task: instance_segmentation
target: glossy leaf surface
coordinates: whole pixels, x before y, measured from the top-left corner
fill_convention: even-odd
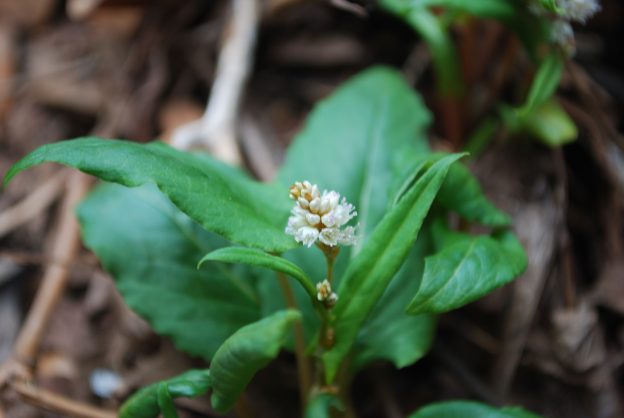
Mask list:
[[[281,252],[296,246],[295,240],[284,234],[284,226],[288,217],[289,205],[287,193],[280,189],[253,181],[241,172],[206,156],[200,156],[176,150],[162,143],[139,144],[127,141],[111,140],[89,137],[49,144],[39,148],[14,165],[6,175],[6,183],[17,173],[30,167],[46,162],[56,162],[73,167],[107,181],[133,187],[153,182],[176,206],[206,229],[223,236],[231,241],[273,252]]]
[[[564,62],[563,58],[556,52],[552,52],[544,58],[539,66],[528,93],[527,99],[523,109],[528,112],[540,106],[552,97],[556,90],[559,84],[563,70]]]
[[[533,136],[549,147],[558,147],[574,141],[578,136],[578,130],[574,122],[556,100],[552,99],[542,104],[527,114],[522,119],[522,128]]]
[[[343,409],[342,405],[339,399],[332,395],[328,394],[317,394],[314,398],[310,400],[306,408],[304,418],[332,418],[331,410],[337,410],[342,411]]]
[[[215,355],[211,364],[211,371],[213,392],[211,398],[213,408],[218,411],[224,412],[232,408],[235,402],[257,371],[266,366],[270,361],[276,357],[292,330],[292,324],[301,318],[300,312],[289,310],[287,311],[279,311],[257,322],[247,325],[239,330],[224,342]]]
[[[210,389],[211,383],[210,370],[191,370],[178,376],[147,386],[136,393],[123,404],[119,411],[119,418],[157,418],[161,411],[163,405],[159,405],[159,398],[167,397],[170,399],[181,397],[193,398],[204,394]],[[171,410],[166,413],[172,415]],[[167,408],[172,407],[169,404]]]
[[[284,273],[296,279],[313,300],[316,296],[316,288],[301,268],[295,264],[283,258],[268,254],[260,250],[240,247],[225,247],[212,252],[203,257],[199,262],[199,266],[208,261],[215,261],[229,263],[238,263],[267,268],[275,271]]]
[[[357,221],[364,236],[369,236],[386,211],[389,201],[411,169],[415,159],[428,152],[425,131],[432,119],[422,100],[406,83],[400,73],[393,69],[382,67],[375,67],[356,76],[339,88],[327,99],[319,103],[309,117],[304,128],[290,146],[277,180],[287,187],[295,181],[306,180],[318,184],[320,188],[337,191],[356,207],[358,212]]]
[[[410,415],[409,418],[541,418],[541,417],[518,407],[510,407],[496,408],[476,402],[468,401],[448,401],[429,405]]]
[[[340,298],[334,309],[336,334],[339,336],[333,348],[323,354],[328,383],[332,381],[339,366],[354,344],[359,328],[367,317],[402,264],[415,240],[432,203],[452,163],[463,155],[450,155],[438,159],[427,168],[422,175],[380,222],[361,250],[349,265],[338,290],[338,295],[348,295],[348,297]]]
[[[451,167],[439,194],[438,198],[441,205],[446,209],[457,213],[466,220],[490,226],[506,226],[510,224],[510,219],[506,214],[495,207],[485,196],[477,180],[465,165],[458,163]]]
[[[429,152],[425,131],[431,120],[431,116],[420,97],[404,80],[402,75],[394,69],[383,67],[375,67],[359,74],[346,82],[327,98],[319,103],[310,114],[303,130],[296,136],[289,149],[277,180],[285,191],[293,181],[308,180],[317,184],[323,189],[336,190],[357,208],[358,215],[355,221],[360,224],[361,245],[365,242],[388,208],[392,206],[392,200],[404,179],[412,170],[416,160]],[[325,259],[317,248],[298,248],[283,254],[284,257],[301,267],[315,284],[326,277]],[[283,302],[271,295],[282,294],[276,281],[268,278],[258,282],[258,288],[263,300],[263,310],[265,314],[284,308]],[[309,303],[309,296],[296,285],[294,290],[299,306],[304,313],[304,329],[307,337],[312,338],[318,328],[318,323]],[[351,257],[359,250],[359,246],[342,248],[335,267],[335,278],[337,284]]]
[[[447,231],[440,222],[434,228],[437,233],[438,247],[442,248],[437,254],[426,258],[424,274],[418,291],[407,308],[408,312],[413,314],[432,313],[439,313],[458,308],[483,296],[512,280],[524,271],[527,261],[523,248],[513,234],[508,231],[500,232],[491,237],[484,235],[474,236]]]
[[[242,326],[259,319],[259,307],[251,282],[221,265],[209,265],[197,271],[196,264],[202,255],[225,244],[225,240],[204,230],[177,209],[152,185],[135,188],[128,188],[113,184],[105,184],[98,187],[79,207],[78,216],[81,224],[83,241],[97,255],[104,267],[113,277],[127,304],[147,320],[157,333],[171,337],[178,348],[209,361],[223,341]]]
[[[405,312],[405,307],[419,287],[424,265],[424,258],[429,247],[426,235],[421,232],[417,241],[406,258],[405,262],[380,299],[369,316],[360,329],[355,343],[351,365],[352,369],[358,370],[374,360],[384,359],[394,364],[398,369],[414,363],[426,354],[432,344],[437,321],[434,315],[410,315]]]

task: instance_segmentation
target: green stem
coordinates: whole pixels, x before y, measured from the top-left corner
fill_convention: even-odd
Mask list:
[[[319,247],[321,249],[325,256],[327,264],[327,279],[331,284],[333,280],[333,273],[335,261],[339,252],[340,248],[337,246],[333,246],[333,247],[322,244],[320,244]]]

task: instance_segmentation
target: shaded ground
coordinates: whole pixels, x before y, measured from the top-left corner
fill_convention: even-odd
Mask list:
[[[472,164],[488,195],[511,215],[532,262],[524,278],[479,302],[442,317],[438,341],[429,357],[402,371],[381,363],[360,374],[354,382],[353,399],[362,417],[401,417],[428,401],[456,398],[480,399],[492,403],[518,403],[552,418],[622,417],[624,341],[624,228],[622,224],[624,188],[624,139],[621,134],[624,105],[624,64],[621,52],[623,6],[617,0],[603,1],[603,12],[578,34],[578,58],[568,65],[557,97],[581,129],[578,141],[554,151],[523,138],[497,138]],[[0,3],[0,173],[38,145],[92,133],[141,141],[169,136],[174,128],[201,115],[216,73],[216,62],[229,9],[226,1],[109,1],[90,10],[90,1],[6,0]],[[64,203],[81,182],[60,167],[43,166],[18,177],[0,196],[0,362],[8,359],[43,274],[59,263],[69,271],[68,285],[49,315],[40,347],[33,350],[34,376],[37,385],[76,400],[106,408],[115,408],[133,389],[199,364],[171,347],[125,307],[94,256],[81,248],[74,258],[57,233],[68,213]],[[312,105],[355,72],[377,63],[399,67],[426,99],[437,117],[431,134],[433,146],[446,149],[463,145],[443,139],[458,133],[465,137],[484,115],[471,113],[471,100],[491,88],[491,71],[505,64],[510,35],[492,22],[478,22],[471,28],[493,46],[472,81],[459,126],[434,94],[429,53],[410,29],[370,5],[350,11],[322,1],[269,1],[261,22],[253,69],[242,103],[239,130],[244,161],[258,177],[269,178]],[[248,401],[259,417],[293,417],[297,396],[294,360],[286,353],[252,383]],[[52,416],[23,399],[24,393],[9,385],[0,388],[0,417],[21,418]],[[530,74],[527,58],[518,51],[497,92],[509,99]],[[112,396],[97,397],[89,380],[97,369],[113,370],[123,382]],[[183,402],[185,416],[213,416],[205,399]],[[466,47],[464,67],[472,65],[479,46]]]

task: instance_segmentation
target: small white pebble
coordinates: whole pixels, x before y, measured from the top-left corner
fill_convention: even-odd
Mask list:
[[[122,378],[115,372],[109,369],[94,369],[90,375],[89,380],[91,391],[98,397],[106,399],[112,397],[113,393],[122,385]]]

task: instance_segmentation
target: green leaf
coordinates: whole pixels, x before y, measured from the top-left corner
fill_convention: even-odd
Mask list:
[[[560,54],[556,52],[550,52],[542,61],[532,82],[525,104],[520,112],[530,112],[535,108],[539,107],[551,98],[559,85],[564,65],[564,61]]]
[[[465,151],[470,153],[471,158],[474,158],[483,152],[494,137],[496,133],[500,128],[501,122],[496,118],[490,116],[480,123],[474,131],[470,135],[466,142]]]
[[[301,318],[300,312],[291,310],[277,312],[270,316],[242,328],[225,341],[215,355],[211,365],[211,374],[213,382],[213,392],[211,400],[214,409],[220,412],[225,412],[231,408],[257,371],[266,366],[270,361],[276,357],[292,329],[292,324]]]
[[[308,180],[319,185],[323,189],[336,190],[357,208],[358,215],[356,220],[359,224],[363,243],[384,215],[403,180],[412,170],[414,161],[429,151],[426,134],[426,130],[431,121],[431,115],[420,96],[409,86],[398,71],[385,67],[375,67],[359,74],[343,84],[330,96],[318,104],[310,114],[303,130],[298,134],[289,148],[278,176],[278,181],[284,189],[297,180]],[[320,250],[302,247],[285,253],[284,257],[301,267],[314,282],[320,282],[326,275],[325,260]],[[258,280],[258,290],[263,299],[262,309],[264,314],[283,308],[282,300],[270,296],[282,294],[276,280]],[[311,339],[318,330],[318,320],[308,302],[310,296],[298,286],[293,289],[299,305],[304,313],[303,325],[306,336]],[[352,255],[359,249],[357,245],[353,251],[351,247],[342,248],[334,269],[337,285]]]
[[[490,226],[506,226],[510,224],[510,219],[506,214],[495,207],[485,196],[477,180],[464,164],[459,163],[452,166],[439,193],[439,202],[445,209],[454,211],[468,221],[475,222]]]
[[[438,235],[442,250],[425,260],[425,269],[420,287],[406,310],[412,314],[439,313],[458,308],[479,298],[514,279],[523,272],[527,264],[526,256],[521,245],[512,233],[508,231],[497,232],[493,237],[485,236],[475,236],[447,231],[442,221],[434,224],[434,236]]]
[[[549,36],[548,19],[541,19],[528,11],[523,1],[503,0],[380,0],[381,7],[397,15],[413,27],[425,40],[431,49],[435,61],[440,63],[438,72],[449,71],[446,77],[450,77],[451,71],[441,66],[446,65],[454,65],[457,69],[451,70],[459,75],[456,51],[451,58],[451,52],[454,48],[448,29],[443,26],[439,28],[430,28],[431,24],[418,23],[418,19],[431,21],[429,7],[443,7],[449,11],[458,15],[467,14],[482,18],[498,20],[515,32],[533,57],[537,55],[539,44],[547,41]],[[435,33],[440,29],[445,33]],[[443,43],[442,37],[447,38]]]
[[[228,247],[219,249],[208,254],[201,259],[198,266],[200,266],[207,261],[217,261],[229,263],[239,263],[267,268],[279,272],[285,273],[298,281],[314,301],[316,297],[316,288],[302,269],[295,264],[281,257],[271,255],[256,249],[237,247]]]
[[[473,0],[469,1],[463,0],[407,0],[412,4],[416,4],[421,7],[443,7],[481,17],[487,18],[506,19],[510,19],[514,17],[518,10],[513,1],[507,0]],[[397,0],[405,2],[406,0]]]
[[[416,238],[426,215],[452,163],[463,156],[463,154],[455,154],[441,158],[431,165],[391,210],[383,218],[361,250],[349,265],[338,290],[339,299],[334,309],[336,318],[335,327],[337,338],[335,346],[323,354],[327,381],[333,381],[338,368],[344,358],[349,352],[355,341],[358,330],[402,264]]]
[[[203,254],[226,244],[225,240],[204,230],[176,208],[152,185],[132,189],[112,184],[105,184],[98,187],[79,207],[78,215],[82,228],[83,241],[98,257],[106,270],[110,272],[127,304],[147,320],[158,333],[171,337],[177,347],[191,354],[201,356],[209,361],[223,341],[242,326],[258,319],[259,309],[252,283],[237,276],[222,265],[209,265],[197,271],[196,262]]]
[[[541,418],[541,417],[518,407],[510,407],[496,408],[476,402],[468,401],[450,401],[446,402],[442,402],[426,406],[409,416],[409,418]]]
[[[337,191],[356,207],[361,231],[365,237],[369,235],[383,216],[391,199],[403,180],[411,171],[412,162],[423,154],[428,153],[426,130],[431,121],[431,116],[420,96],[415,93],[398,71],[384,67],[376,67],[365,71],[346,82],[327,99],[318,104],[307,120],[305,127],[297,136],[291,145],[277,179],[286,186],[300,180],[307,180],[323,188]]]
[[[556,100],[550,99],[524,116],[521,122],[521,129],[527,132],[546,145],[553,148],[561,146],[574,141],[578,136],[578,131],[574,122]]]
[[[344,409],[339,399],[334,396],[329,394],[321,393],[312,398],[306,407],[305,418],[332,418],[331,411],[332,409],[340,411],[343,411]]]
[[[359,331],[351,360],[351,367],[356,371],[364,367],[373,360],[384,359],[393,363],[398,369],[412,364],[425,355],[431,346],[435,332],[436,320],[435,315],[409,315],[405,313],[405,307],[419,287],[424,265],[424,258],[429,246],[426,236],[421,230],[419,237],[406,259],[405,263],[392,281],[368,318]]]
[[[561,11],[561,9],[559,5],[557,0],[539,0],[540,4],[545,8],[553,12],[557,12]]]
[[[157,400],[158,406],[164,418],[178,418],[176,409],[175,404],[167,386],[166,382],[161,382],[157,388]]]
[[[162,409],[161,404],[167,408],[167,413],[171,414],[171,410],[175,415],[175,409],[171,409],[171,403],[167,403],[166,399],[181,397],[193,398],[204,394],[211,388],[211,381],[210,370],[190,370],[180,375],[148,386],[140,390],[126,401],[119,410],[119,418],[157,418]]]
[[[241,172],[207,157],[203,157],[179,151],[161,143],[139,144],[126,141],[108,140],[91,137],[49,144],[39,148],[14,165],[5,176],[5,184],[20,171],[45,162],[55,162],[70,166],[108,181],[132,187],[153,183],[180,209],[209,231],[217,233],[234,242],[272,252],[280,252],[296,247],[296,242],[284,232],[290,206],[287,191],[253,181]]]
[[[463,87],[457,51],[450,33],[438,17],[425,6],[413,1],[397,0],[381,0],[380,5],[388,11],[400,17],[416,31],[426,42],[433,57],[438,89],[443,96],[456,96],[462,93]]]

